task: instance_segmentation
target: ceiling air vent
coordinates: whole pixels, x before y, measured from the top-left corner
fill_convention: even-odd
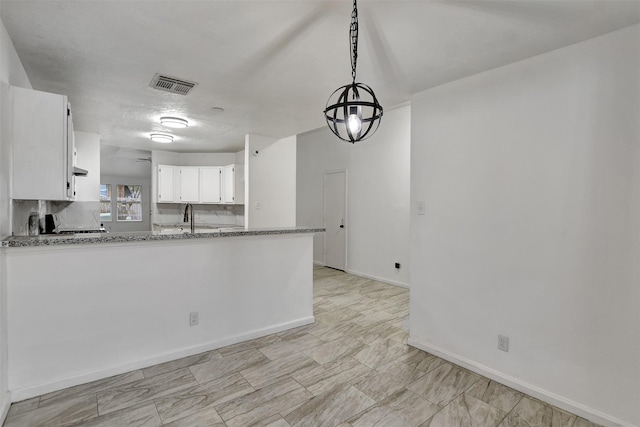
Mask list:
[[[167,76],[156,73],[150,84],[151,87],[161,90],[183,95],[187,95],[197,84],[197,83],[179,79],[174,77]]]

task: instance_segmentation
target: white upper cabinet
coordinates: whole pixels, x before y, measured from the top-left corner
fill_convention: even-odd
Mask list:
[[[199,167],[179,167],[179,174],[180,202],[187,203],[198,203],[200,200],[200,180]]]
[[[200,203],[221,203],[222,199],[221,192],[221,181],[222,169],[219,167],[200,167]]]
[[[229,165],[224,167],[223,180],[223,191],[222,202],[228,204],[244,204],[244,172],[243,165]]]
[[[184,166],[158,165],[157,182],[157,203],[164,203],[236,204],[244,204],[244,170],[243,165],[213,166]]]
[[[157,184],[158,193],[157,194],[157,202],[162,203],[180,202],[176,196],[176,181],[175,176],[177,167],[169,165],[158,165]]]
[[[70,110],[66,96],[16,87],[11,87],[12,110],[13,174],[11,197],[15,199],[36,200],[73,200],[75,196],[75,177],[73,173],[73,129]]]

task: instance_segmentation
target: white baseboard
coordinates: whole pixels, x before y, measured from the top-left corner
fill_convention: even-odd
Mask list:
[[[351,274],[362,277],[378,281],[384,283],[404,288],[409,289],[411,285],[401,282],[399,282],[384,278],[379,277],[372,275],[367,274],[354,270],[350,269],[346,269],[345,272]],[[324,262],[314,260],[312,264],[320,266],[325,266]]]
[[[411,285],[401,282],[399,282],[388,279],[375,276],[363,273],[355,270],[348,269],[344,271],[348,272],[347,273],[370,279],[378,281],[384,283],[404,288],[409,289]]]
[[[607,414],[541,388],[517,378],[506,374],[429,343],[409,337],[407,344],[425,351],[497,382],[572,413],[595,423],[610,427],[634,427],[631,423],[625,422]]]
[[[4,425],[11,403],[11,394],[10,392],[6,392],[0,399],[0,425]]]
[[[178,349],[155,355],[124,365],[110,367],[69,377],[61,378],[42,384],[11,390],[10,400],[7,405],[12,401],[17,402],[51,392],[117,375],[167,362],[181,358],[224,347],[245,341],[276,333],[315,322],[314,316],[309,316],[292,321],[252,331],[239,335]]]

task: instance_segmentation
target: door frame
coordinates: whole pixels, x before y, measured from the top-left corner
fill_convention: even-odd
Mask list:
[[[348,170],[346,169],[325,170],[323,174],[323,221],[325,229],[327,225],[327,207],[326,203],[327,193],[327,174],[344,173],[344,220],[346,229],[345,232],[345,253],[344,258],[345,272],[348,272],[348,251],[349,245],[348,232],[349,228],[348,211]],[[326,234],[323,237],[323,265],[326,265],[326,252],[327,254]]]

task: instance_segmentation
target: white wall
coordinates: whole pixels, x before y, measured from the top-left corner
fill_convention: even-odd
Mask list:
[[[297,225],[324,226],[324,173],[328,171],[347,170],[347,272],[409,287],[409,183],[411,106],[406,106],[386,110],[379,128],[371,138],[353,145],[339,140],[325,127],[298,136],[297,209]],[[324,233],[317,233],[314,240],[314,262],[324,264]],[[402,265],[399,270],[395,269],[395,261]]]
[[[44,393],[213,349],[313,322],[312,257],[312,237],[306,234],[209,238],[118,244],[108,244],[29,248],[8,248],[6,256],[10,304],[9,385],[17,400]],[[189,312],[199,312],[199,325],[189,326]],[[62,276],[59,271],[74,271]],[[180,254],[180,262],[176,262],[176,254]]]
[[[151,151],[120,147],[100,144],[100,175],[136,177],[151,179],[151,161],[145,160],[151,158]]]
[[[278,140],[274,138],[251,134],[246,136],[245,143],[245,225],[252,228],[296,226],[296,135]]]
[[[87,176],[82,176],[76,177],[76,201],[99,201],[99,189],[101,172],[100,169],[100,134],[74,131],[76,150],[78,154],[77,162],[77,166],[88,171]]]
[[[10,106],[8,94],[10,85],[32,88],[31,84],[3,23],[0,19],[0,237],[9,235],[11,228],[11,205],[9,196],[11,184],[11,141],[9,137],[10,129]],[[7,287],[5,257],[4,249],[0,249],[0,424],[5,419],[10,403],[10,397],[7,384],[8,369],[7,360],[7,298],[6,291]]]
[[[413,344],[606,425],[640,425],[640,109],[640,26],[636,25],[610,34],[416,94],[412,100],[411,225],[411,340]],[[497,334],[510,337],[509,353],[497,351]],[[416,202],[425,202],[426,215],[416,215]]]

